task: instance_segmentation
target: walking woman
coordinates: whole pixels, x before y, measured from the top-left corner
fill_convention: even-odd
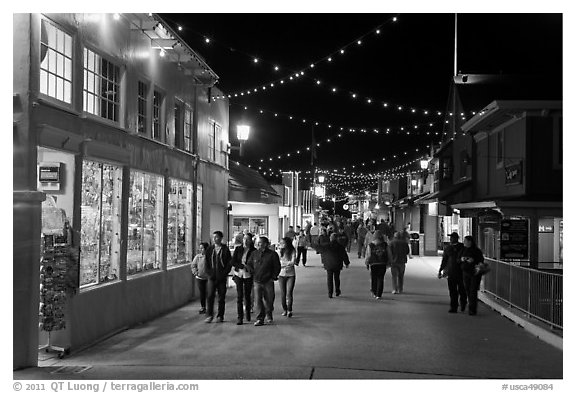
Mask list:
[[[236,246],[232,259],[233,275],[233,279],[236,285],[237,291],[237,325],[242,325],[244,317],[245,315],[247,321],[251,321],[251,308],[252,302],[251,298],[253,283],[252,275],[248,270],[246,264],[250,256],[255,249],[252,238],[252,234],[248,233],[243,236],[242,245]]]
[[[301,230],[299,235],[296,236],[295,241],[297,249],[297,256],[296,265],[299,265],[301,257],[302,259],[302,263],[305,268],[307,261],[307,249],[310,244],[307,236],[303,230]]]
[[[384,235],[380,230],[374,231],[372,241],[366,246],[366,257],[365,261],[366,267],[370,270],[371,280],[371,293],[374,298],[381,299],[384,288],[384,279],[387,267],[388,267],[392,258],[389,248],[384,239]]]
[[[199,289],[201,308],[198,312],[200,314],[206,314],[207,283],[208,277],[206,270],[206,251],[210,245],[206,242],[202,242],[199,246],[199,253],[194,258],[191,264],[191,268],[192,272],[196,279],[197,284]]]
[[[459,256],[461,269],[462,269],[464,286],[468,299],[469,315],[476,315],[477,311],[477,296],[482,276],[478,271],[477,266],[484,263],[484,258],[481,250],[476,245],[472,236],[464,236],[464,246]]]
[[[293,246],[292,241],[289,237],[285,237],[279,241],[279,253],[281,269],[278,278],[281,294],[281,301],[283,309],[282,316],[292,317],[293,297],[293,293],[296,277],[295,270],[295,266],[297,259],[297,251]]]

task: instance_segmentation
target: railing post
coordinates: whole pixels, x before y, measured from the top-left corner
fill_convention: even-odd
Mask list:
[[[550,323],[550,328],[553,329],[554,319],[554,306],[555,302],[554,283],[554,276],[550,276],[551,281],[551,285],[550,306],[550,319],[551,325]]]
[[[532,295],[531,288],[531,270],[528,270],[528,308],[527,306],[528,315],[532,314],[531,313],[531,299]]]
[[[510,264],[509,284],[508,300],[509,304],[509,308],[513,307],[512,306],[512,296],[511,298],[512,292],[512,282],[513,268]]]

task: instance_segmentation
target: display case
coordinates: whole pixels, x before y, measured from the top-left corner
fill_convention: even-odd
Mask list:
[[[192,184],[187,182],[170,179],[170,191],[168,195],[167,253],[167,265],[181,264],[191,262],[192,256]]]
[[[161,268],[162,256],[163,223],[164,189],[164,178],[160,176],[131,170],[130,177],[129,213],[127,263],[127,274],[131,275],[151,270],[157,270]]]
[[[86,286],[111,281],[118,279],[120,259],[120,233],[122,186],[122,167],[84,160],[82,168],[81,210],[81,232],[80,243],[81,247],[80,262],[80,286]]]

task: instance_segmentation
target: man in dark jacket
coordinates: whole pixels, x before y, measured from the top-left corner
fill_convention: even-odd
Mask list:
[[[207,288],[207,314],[206,323],[211,323],[213,319],[215,296],[218,291],[218,305],[217,322],[223,322],[225,309],[225,299],[227,287],[227,278],[232,266],[231,261],[232,257],[229,249],[226,245],[222,243],[223,234],[220,230],[213,233],[213,240],[214,244],[210,246],[206,252],[206,269],[208,277]]]
[[[335,295],[339,297],[341,293],[340,286],[340,272],[345,264],[347,269],[350,263],[346,250],[337,240],[337,236],[334,233],[330,235],[330,242],[328,243],[319,244],[318,247],[321,257],[322,263],[327,273],[328,295],[331,299],[335,288]]]
[[[280,262],[278,254],[269,248],[269,241],[267,237],[261,236],[257,242],[258,249],[252,253],[247,263],[248,268],[252,273],[257,311],[257,319],[254,325],[259,326],[263,325],[265,316],[267,323],[273,323],[273,315],[272,317],[274,298],[274,281],[278,279],[281,268]]]
[[[450,313],[456,313],[460,299],[461,312],[465,310],[467,303],[467,298],[466,291],[464,286],[462,270],[458,258],[463,248],[463,244],[459,242],[459,235],[454,231],[450,236],[450,244],[446,246],[444,250],[441,264],[439,269],[438,276],[440,278],[447,276],[448,285],[450,297]]]

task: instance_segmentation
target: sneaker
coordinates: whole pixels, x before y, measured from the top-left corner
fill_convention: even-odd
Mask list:
[[[287,314],[287,311],[285,311],[280,315],[285,316],[287,316],[288,312]]]
[[[288,317],[291,318],[293,314],[292,311],[289,311],[287,314]]]
[[[379,296],[375,296],[376,301],[377,300],[380,300],[382,298]]]
[[[466,308],[466,304],[462,304],[460,308],[461,312],[464,312]]]
[[[451,313],[457,313],[457,310],[455,309],[449,309],[448,312]]]
[[[476,315],[478,313],[475,311],[469,311],[468,314],[472,316],[472,315]]]
[[[395,290],[394,290],[390,293],[394,294],[398,294],[399,292]]]
[[[201,308],[198,312],[200,314],[204,314],[206,313],[206,309],[205,308]]]
[[[260,326],[264,325],[264,322],[262,320],[258,319],[254,324],[254,326]]]
[[[213,317],[211,316],[210,316],[206,318],[204,322],[207,323],[211,323],[213,321]]]
[[[219,323],[223,323],[224,319],[223,321],[223,317],[219,316],[216,318],[216,322]]]
[[[273,324],[273,319],[271,318],[266,318],[265,323],[268,324]]]
[[[246,314],[246,319],[249,323],[251,320],[251,313],[249,312],[247,313]]]
[[[340,296],[341,295],[341,291],[337,291],[336,294],[336,296]]]
[[[330,298],[333,298],[332,294],[328,294],[329,299]]]
[[[242,319],[238,319],[237,323],[235,324],[238,325],[243,325],[243,320]]]

